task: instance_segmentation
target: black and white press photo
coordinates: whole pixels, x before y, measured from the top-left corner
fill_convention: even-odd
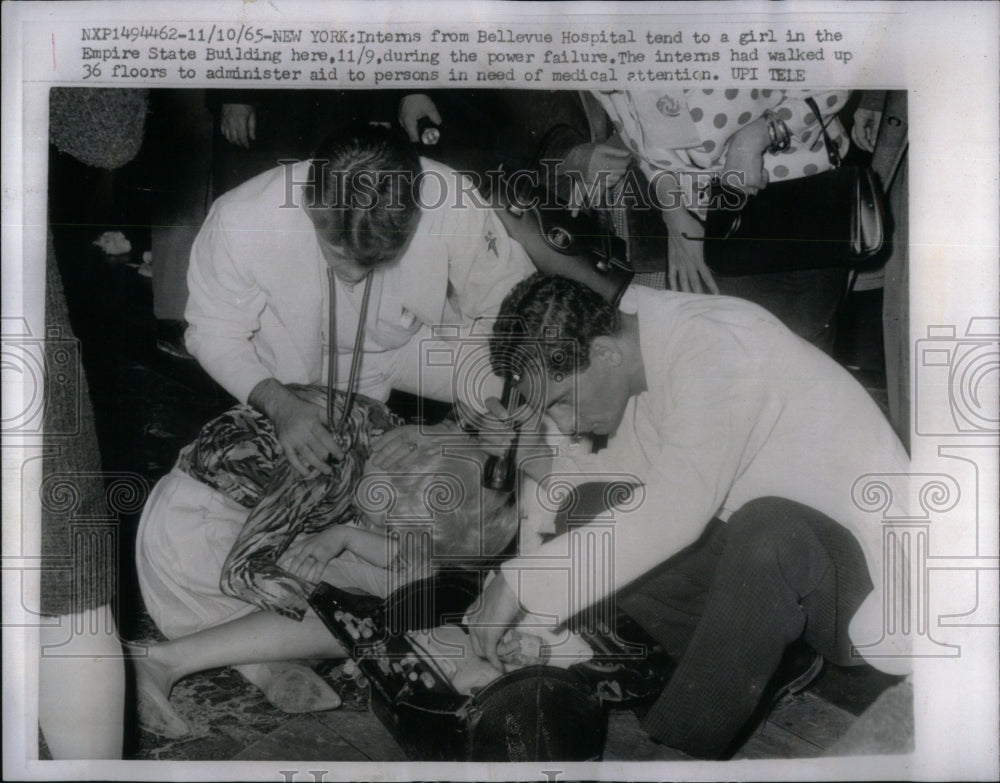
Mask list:
[[[510,91],[106,90],[73,87],[50,91],[50,259],[64,291],[70,333],[78,335],[102,471],[127,477],[135,496],[118,513],[117,567],[107,569],[132,697],[118,705],[132,758],[225,759],[325,759],[562,760],[789,757],[912,748],[912,692],[899,658],[865,660],[860,644],[882,633],[882,522],[852,504],[851,486],[864,473],[905,470],[906,200],[906,93],[850,90]],[[585,542],[606,546],[613,569],[571,555],[573,595],[562,572],[531,571],[533,558],[556,556]],[[804,232],[763,236],[795,210]],[[867,210],[869,236],[852,237],[851,209]],[[491,484],[496,460],[510,461],[507,485]],[[442,712],[435,736],[414,716]],[[867,628],[851,629],[878,594]],[[876,746],[863,725],[888,727]]]

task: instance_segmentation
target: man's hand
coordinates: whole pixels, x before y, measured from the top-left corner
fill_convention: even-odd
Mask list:
[[[442,124],[442,118],[431,98],[424,94],[412,94],[406,96],[401,100],[398,111],[398,121],[405,131],[410,141],[415,143],[420,141],[420,136],[418,128],[418,124],[421,119],[427,118],[437,125]]]
[[[220,115],[220,129],[225,139],[232,144],[249,149],[251,141],[256,140],[256,116],[254,107],[249,104],[227,104],[222,105]]]
[[[497,573],[482,594],[478,610],[469,614],[469,626],[472,649],[479,656],[485,658],[499,671],[505,671],[498,652],[498,646],[505,631],[510,627],[521,610],[517,597],[509,586],[506,579],[501,573]]]
[[[473,436],[477,446],[486,453],[493,456],[504,456],[511,445],[515,436],[513,424],[527,417],[531,413],[525,404],[508,411],[497,397],[489,397],[484,402],[488,413],[477,413],[476,420],[472,423],[474,427],[479,427]]]
[[[272,421],[279,441],[290,463],[300,474],[307,475],[314,471],[329,475],[333,470],[327,462],[328,457],[338,460],[343,459],[343,451],[335,436],[325,425],[325,411],[316,405],[303,399],[275,379],[268,379],[256,385],[249,397],[249,403],[265,413]]]

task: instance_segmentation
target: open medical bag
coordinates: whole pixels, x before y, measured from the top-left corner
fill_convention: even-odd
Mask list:
[[[566,761],[599,759],[604,742],[608,704],[622,705],[648,698],[662,690],[669,666],[649,654],[650,647],[620,640],[609,628],[579,633],[594,651],[593,659],[564,668],[546,664],[527,666],[502,675],[471,695],[459,693],[441,668],[409,632],[458,624],[479,595],[478,573],[457,571],[447,572],[402,587],[385,599],[351,593],[321,582],[309,598],[312,607],[356,663],[369,682],[371,709],[412,759],[450,761]]]

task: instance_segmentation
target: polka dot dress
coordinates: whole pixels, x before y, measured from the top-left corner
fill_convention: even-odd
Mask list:
[[[705,89],[677,91],[642,91],[597,93],[596,97],[608,113],[615,129],[649,176],[659,169],[681,172],[724,171],[729,141],[733,134],[771,109],[786,123],[792,136],[790,148],[778,153],[764,153],[764,162],[771,182],[800,178],[828,170],[830,166],[817,119],[804,100],[812,96],[820,109],[828,133],[843,155],[849,142],[842,126],[834,116],[846,103],[850,91],[788,91],[764,89]]]

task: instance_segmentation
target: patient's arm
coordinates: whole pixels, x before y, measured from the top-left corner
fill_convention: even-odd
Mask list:
[[[347,527],[345,533],[347,540],[345,548],[364,560],[374,565],[386,568],[396,568],[396,549],[395,542],[390,539],[383,530],[376,531],[357,527]]]
[[[315,533],[298,535],[279,560],[278,565],[293,575],[312,583],[320,581],[322,573],[329,562],[348,550],[372,565],[388,568],[394,559],[391,540],[383,533],[345,525],[334,525]]]

